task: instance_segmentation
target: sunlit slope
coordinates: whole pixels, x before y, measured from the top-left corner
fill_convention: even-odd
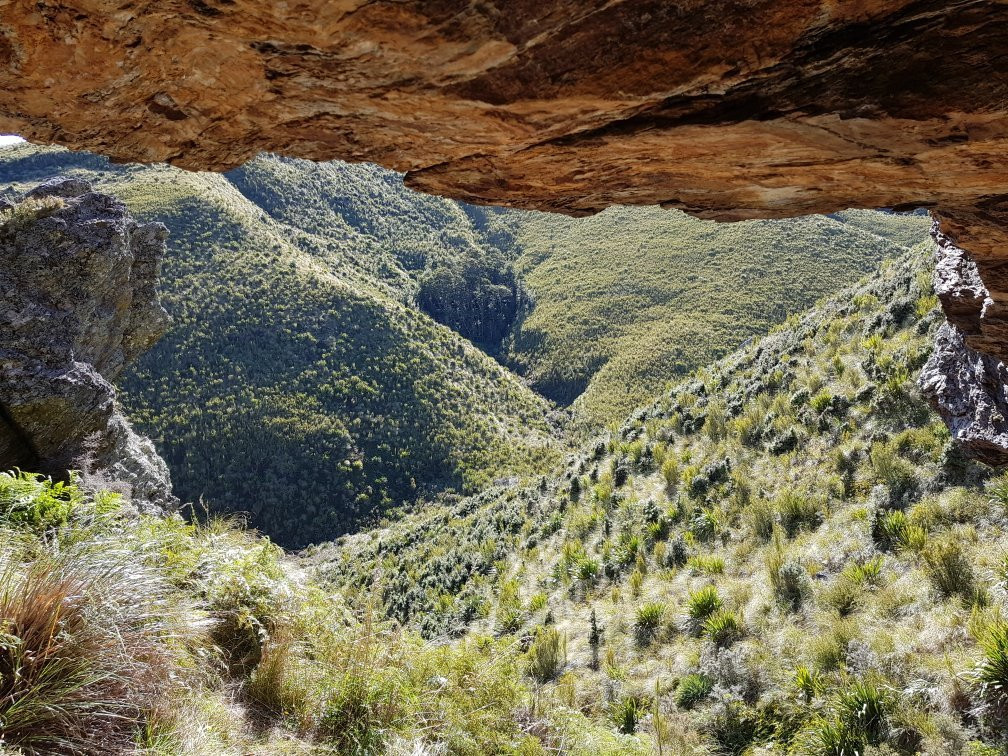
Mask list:
[[[721,224],[696,220],[679,212],[656,209],[619,207],[582,220],[542,214],[524,214],[513,219],[521,255],[516,265],[535,303],[526,319],[517,326],[506,356],[545,395],[561,403],[572,403],[587,426],[617,422],[631,409],[657,395],[668,383],[738,347],[742,342],[854,281],[888,257],[901,253],[912,239],[915,243],[927,237],[928,218],[859,211],[842,214],[844,221],[818,216],[787,220]]]

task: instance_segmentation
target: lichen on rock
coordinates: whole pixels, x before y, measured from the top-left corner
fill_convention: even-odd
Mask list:
[[[124,486],[138,503],[160,508],[174,506],[167,468],[148,440],[136,435],[117,406],[113,382],[126,366],[161,337],[170,319],[155,294],[167,230],[159,224],[137,224],[121,201],[93,190],[88,182],[73,178],[57,178],[36,187],[16,203],[0,211],[0,469],[23,467],[65,478],[70,470],[78,470],[83,478]]]

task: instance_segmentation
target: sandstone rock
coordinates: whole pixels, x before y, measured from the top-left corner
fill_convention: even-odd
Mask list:
[[[854,207],[939,206],[962,214],[1003,198],[1008,168],[1008,58],[1008,4],[994,0],[851,0],[684,0],[483,0],[301,0],[296,3],[263,3],[256,0],[172,0],[140,7],[106,0],[6,0],[0,24],[0,130],[136,161],[166,161],[193,169],[227,170],[262,150],[315,159],[370,160],[409,173],[410,185],[456,198],[586,214],[616,203],[665,204],[713,219],[776,217]]]
[[[20,467],[64,477],[71,468],[99,482],[125,485],[140,503],[161,507],[173,505],[168,472],[149,441],[135,434],[116,407],[113,382],[127,364],[154,343],[167,327],[168,317],[158,302],[155,286],[167,232],[160,224],[138,225],[119,200],[94,192],[86,181],[64,178],[51,181],[29,192],[22,202],[0,214],[0,469]]]
[[[939,290],[966,348],[1008,361],[1008,55],[1008,4],[1002,0],[685,0],[301,0],[287,4],[251,0],[175,0],[139,5],[108,0],[0,0],[0,131],[100,152],[120,160],[165,161],[188,168],[225,170],[264,150],[313,159],[369,160],[407,173],[408,185],[463,200],[583,214],[617,203],[658,204],[719,220],[781,217],[858,207],[931,208],[947,241],[970,254],[943,260],[955,288]],[[102,395],[82,379],[66,389]]]

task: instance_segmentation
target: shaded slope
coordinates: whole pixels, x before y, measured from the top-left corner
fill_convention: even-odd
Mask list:
[[[162,167],[114,167],[91,156],[23,147],[1,153],[0,180],[30,182],[54,173],[78,173],[126,201],[139,219],[165,222],[170,232],[162,279],[165,305],[175,320],[170,331],[122,382],[124,404],[137,425],[154,438],[172,469],[177,494],[192,501],[204,496],[211,506],[251,512],[253,524],[293,546],[346,531],[373,513],[450,487],[472,491],[498,476],[537,470],[555,454],[547,405],[508,372],[456,334],[394,297],[400,274],[384,279],[370,267],[380,243],[349,229],[343,239],[277,223],[220,175],[187,173]]]

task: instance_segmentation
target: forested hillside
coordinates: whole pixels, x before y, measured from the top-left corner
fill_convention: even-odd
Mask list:
[[[509,216],[521,254],[516,265],[535,304],[526,318],[517,324],[505,357],[541,393],[562,404],[573,403],[583,428],[620,422],[629,411],[657,396],[669,383],[737,348],[749,337],[762,335],[768,328],[854,281],[880,262],[927,238],[929,221],[926,215],[902,216],[870,211],[850,211],[832,216],[721,224],[697,220],[679,212],[651,208],[613,207],[591,218],[577,219],[538,213]]]
[[[0,179],[21,188],[58,173],[77,173],[125,200],[140,219],[164,221],[171,233],[162,282],[165,304],[175,319],[169,334],[122,381],[122,402],[141,430],[153,437],[172,470],[176,491],[182,498],[251,513],[251,522],[288,545],[304,544],[354,529],[385,511],[450,491],[471,493],[499,478],[541,472],[566,449],[569,436],[549,400],[573,405],[579,436],[616,421],[674,379],[727,351],[898,250],[925,227],[925,220],[860,211],[788,221],[718,225],[655,209],[617,207],[588,220],[473,207],[405,190],[398,175],[373,166],[291,160],[265,155],[226,175],[185,173],[162,166],[115,166],[96,156],[24,145],[0,152]],[[489,356],[518,369],[546,399]]]
[[[1003,752],[1008,658],[1005,582],[1008,578],[1008,480],[960,458],[944,425],[922,400],[915,382],[940,319],[929,276],[930,246],[925,244],[883,266],[878,274],[697,373],[568,460],[561,472],[529,487],[499,487],[308,552],[315,570],[350,599],[380,596],[386,613],[432,637],[492,634],[522,648],[526,675],[571,707],[623,733],[645,736],[657,753],[960,754],[991,756]]]
[[[175,320],[168,334],[144,356],[122,384],[122,400],[138,428],[152,437],[171,468],[176,493],[186,501],[204,499],[214,511],[249,511],[252,523],[287,545],[303,544],[359,526],[372,514],[448,489],[474,491],[497,477],[543,470],[563,449],[547,403],[465,339],[412,306],[413,270],[422,272],[476,257],[481,234],[455,204],[426,198],[398,228],[398,239],[415,241],[414,246],[387,244],[380,228],[373,237],[343,222],[307,188],[310,181],[321,180],[336,199],[349,167],[301,171],[302,184],[286,174],[297,166],[264,157],[231,177],[183,172],[165,167],[113,166],[99,157],[26,146],[0,151],[0,180],[22,188],[59,172],[80,175],[125,201],[139,219],[162,221],[171,231],[162,278],[163,303]],[[297,199],[297,210],[288,210],[283,197]],[[380,180],[368,184],[376,194],[384,184]],[[374,207],[363,215],[381,222]]]

